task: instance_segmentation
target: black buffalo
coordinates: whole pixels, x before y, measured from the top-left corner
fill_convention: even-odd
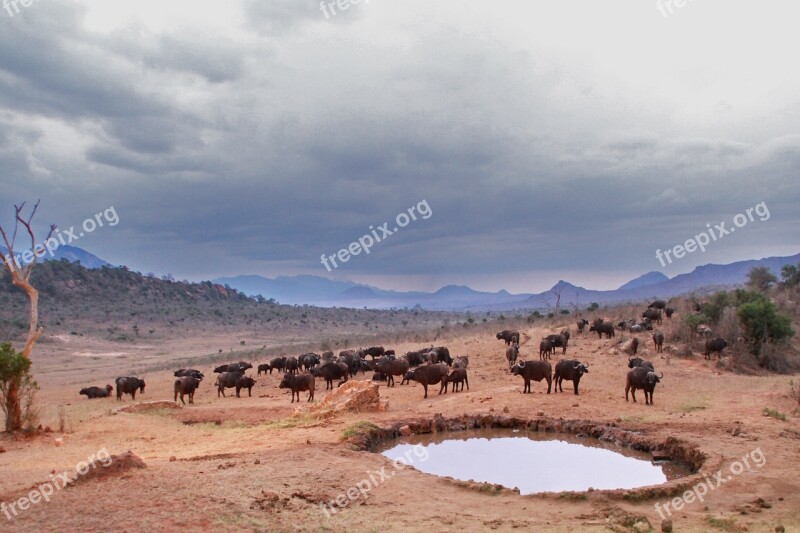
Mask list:
[[[660,331],[656,331],[652,336],[657,353],[663,352],[664,334]]]
[[[93,386],[91,387],[81,389],[79,393],[81,395],[86,395],[88,399],[92,399],[110,397],[113,387],[107,384],[105,388],[101,388]]]
[[[670,307],[668,307],[664,309],[665,314],[668,319],[671,319],[674,312],[674,309]]]
[[[654,371],[654,366],[651,362],[637,357],[638,358],[629,358],[629,362],[628,366],[629,368],[644,367],[648,368],[652,371]]]
[[[326,380],[326,390],[335,388],[333,386],[333,380],[340,380],[337,386],[339,386],[347,381],[350,373],[348,366],[342,362],[333,362],[325,364],[313,369],[311,372],[314,377],[320,377]]]
[[[555,387],[555,392],[563,392],[562,384],[563,380],[572,381],[574,388],[574,394],[579,395],[578,391],[579,383],[583,374],[589,372],[588,365],[584,364],[576,360],[561,360],[556,364],[554,373]]]
[[[274,369],[278,371],[283,371],[286,367],[286,362],[287,358],[284,356],[276,357],[271,360],[268,366],[269,373],[272,374],[272,370]]]
[[[654,321],[658,324],[662,324],[662,314],[660,310],[656,309],[648,309],[643,312],[641,316],[646,319],[650,321]]]
[[[509,365],[509,369],[514,365],[516,361],[519,354],[519,344],[511,344],[506,350],[506,356]]]
[[[553,352],[553,346],[551,342],[545,338],[540,341],[539,352],[540,360],[544,360],[545,358],[550,359],[550,357]]]
[[[291,374],[295,374],[299,372],[299,362],[295,356],[291,356],[286,359],[285,371]]]
[[[590,332],[594,331],[598,333],[598,337],[601,338],[604,333],[608,339],[615,336],[614,325],[609,322],[601,322],[594,324],[590,327]]]
[[[408,361],[402,358],[392,360],[385,357],[382,357],[376,361],[375,369],[387,376],[387,384],[390,388],[394,386],[394,376],[404,376],[409,370],[410,366]],[[402,380],[401,384],[405,381],[406,380]]]
[[[439,394],[441,394],[446,386],[446,381],[448,374],[448,367],[444,364],[438,363],[411,369],[404,375],[404,381],[415,381],[423,385],[425,393],[423,398],[427,398],[428,386],[441,383]]]
[[[248,396],[252,396],[251,391],[252,387],[255,385],[255,381],[253,378],[246,376],[241,376],[236,382],[235,388],[237,397],[240,397],[240,391],[245,388],[248,390]]]
[[[707,340],[705,344],[705,351],[704,353],[705,359],[710,360],[712,352],[717,352],[718,358],[721,358],[722,352],[728,345],[727,341],[721,338],[716,338]]]
[[[449,383],[453,383],[453,392],[457,392],[459,391],[458,387],[459,383],[461,386],[460,390],[463,391],[465,382],[468,390],[469,390],[468,377],[466,368],[456,368],[450,372],[446,379],[445,388],[445,393],[447,393],[448,385]]]
[[[279,384],[279,388],[289,388],[292,392],[292,398],[291,403],[294,403],[295,395],[297,396],[297,401],[300,402],[300,391],[309,391],[308,402],[314,401],[315,379],[312,374],[308,373],[297,375],[286,373]]]
[[[666,308],[666,302],[662,300],[657,300],[648,305],[648,309],[657,309],[661,310]]]
[[[267,363],[263,363],[265,364],[259,364],[257,368],[257,375],[259,375],[260,376],[263,371],[265,374],[272,369],[271,365]]]
[[[134,401],[137,390],[143,394],[145,387],[145,381],[135,377],[118,377],[116,380],[117,392],[116,394],[117,400],[121,400],[123,394],[130,394]]]
[[[566,331],[566,335],[562,334],[554,334],[548,335],[545,339],[549,341],[554,350],[555,348],[560,347],[562,348],[562,354],[566,353],[569,337],[569,333],[570,332]]]
[[[193,404],[193,397],[196,390],[199,387],[201,380],[192,376],[181,376],[176,379],[174,383],[174,400],[176,403],[180,395],[180,400],[185,406],[184,395],[188,395],[190,404]]]
[[[519,343],[520,335],[518,331],[514,330],[504,330],[496,334],[496,338],[499,340],[504,340],[507,346],[513,343]]]
[[[200,380],[204,379],[204,374],[198,370],[194,369],[180,369],[174,372],[174,377],[194,377]]]
[[[236,387],[239,380],[239,378],[243,377],[243,373],[239,372],[224,372],[219,374],[217,378],[216,385],[218,389],[218,397],[221,395],[226,398],[225,391],[226,388],[232,388]]]
[[[653,393],[656,385],[663,377],[663,372],[660,377],[654,371],[647,367],[641,366],[631,369],[628,373],[626,379],[626,386],[625,390],[626,398],[628,402],[628,394],[630,390],[634,402],[636,402],[635,393],[636,389],[642,389],[645,393],[646,404],[653,405]]]
[[[588,321],[584,319],[580,319],[577,323],[577,329],[579,333],[583,334],[585,326],[589,324],[589,322]]]
[[[548,387],[547,393],[550,394],[552,382],[552,367],[550,363],[545,361],[530,361],[528,362],[522,361],[513,366],[511,372],[515,375],[523,376],[524,382],[523,393],[530,393],[530,385],[531,379],[538,382],[544,379],[547,381]]]

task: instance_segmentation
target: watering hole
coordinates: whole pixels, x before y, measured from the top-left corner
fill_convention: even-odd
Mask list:
[[[419,471],[439,476],[446,476],[465,481],[485,482],[518,489],[522,495],[546,492],[629,489],[658,484],[691,474],[690,469],[670,461],[654,463],[651,454],[590,438],[582,438],[567,434],[531,432],[513,429],[475,429],[456,433],[452,432],[416,435],[383,443],[376,451],[389,458],[410,464]]]

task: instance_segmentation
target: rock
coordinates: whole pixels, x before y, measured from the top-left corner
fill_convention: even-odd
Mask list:
[[[260,465],[260,461],[258,458],[254,460],[254,464],[258,465],[259,463]]]
[[[775,532],[778,533],[785,533],[785,529],[784,526],[780,525],[775,527]]]
[[[545,415],[544,411],[538,411],[537,414],[537,416],[545,416]]]
[[[380,398],[379,385],[371,382],[350,380],[325,396],[321,402],[298,408],[298,412],[324,413],[331,414],[339,412],[376,412],[385,411],[388,404],[386,400]]]
[[[730,366],[731,362],[729,357],[723,357],[717,362],[716,366],[719,368],[726,369],[730,368]]]
[[[509,413],[510,411],[508,407],[506,406],[504,406],[503,411],[505,413]]]
[[[672,520],[670,519],[663,519],[661,525],[661,531],[664,533],[671,533],[673,530]]]
[[[403,425],[399,430],[401,436],[407,437],[411,435],[412,433],[411,428],[407,425]]]
[[[175,462],[177,460],[176,456],[170,456],[169,458],[169,462]]]
[[[63,444],[63,438],[57,438],[55,439],[54,440],[54,445],[57,447],[61,447]]]
[[[650,524],[647,519],[642,519],[633,524],[632,529],[639,533],[649,533],[652,529]]]

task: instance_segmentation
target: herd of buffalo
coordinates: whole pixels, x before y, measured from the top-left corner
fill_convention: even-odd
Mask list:
[[[447,347],[427,347],[398,356],[394,351],[377,346],[366,349],[340,351],[337,357],[332,351],[278,357],[257,366],[257,376],[275,371],[284,372],[278,388],[291,390],[291,402],[300,401],[300,392],[307,392],[309,403],[314,400],[316,378],[324,378],[327,390],[345,383],[359,372],[374,372],[372,380],[385,382],[390,387],[395,386],[395,377],[402,377],[400,384],[415,381],[423,386],[425,399],[428,395],[428,385],[440,385],[439,394],[447,393],[450,383],[454,393],[469,387],[468,372],[469,358],[465,356],[452,357]],[[579,384],[583,375],[589,372],[589,365],[574,359],[560,359],[554,369],[549,361],[556,348],[561,348],[561,355],[566,354],[570,338],[569,329],[563,329],[560,333],[548,335],[539,342],[539,361],[519,361],[520,332],[507,329],[496,334],[496,338],[505,342],[508,367],[511,373],[524,378],[523,393],[530,393],[531,381],[546,381],[548,395],[555,381],[555,392],[563,392],[562,384],[564,380],[573,382],[574,394],[579,394]],[[586,326],[600,337],[614,338],[616,329],[636,333],[653,330],[653,323],[662,324],[662,313],[668,318],[672,317],[674,310],[658,299],[649,305],[642,315],[642,321],[624,320],[616,324],[597,317],[591,324],[583,318],[577,322],[577,331],[582,334]],[[625,390],[626,402],[630,391],[636,403],[635,391],[644,390],[646,404],[652,405],[655,386],[664,376],[657,374],[652,363],[636,357],[640,339],[632,337],[629,348],[633,355],[628,362]],[[254,366],[247,362],[239,362],[215,367],[217,395],[225,397],[225,389],[234,388],[238,398],[242,389],[247,389],[249,397],[257,380],[244,374]],[[205,376],[197,369],[180,369],[174,372],[174,401],[185,404],[184,397],[192,404],[195,392]],[[137,392],[144,393],[144,379],[128,376],[116,378],[116,396],[118,401],[127,393],[134,399]],[[728,342],[721,338],[707,338],[704,355],[708,360],[714,351],[720,356]],[[90,386],[79,392],[91,399],[110,397],[114,388],[107,384],[104,388]],[[664,334],[656,329],[651,335],[657,352],[663,352]],[[703,335],[711,337],[711,331],[706,325],[697,329]]]

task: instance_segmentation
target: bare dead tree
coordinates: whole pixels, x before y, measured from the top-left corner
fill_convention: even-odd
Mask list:
[[[15,206],[15,220],[13,233],[10,240],[4,228],[0,224],[0,231],[6,247],[6,253],[0,251],[0,258],[11,276],[11,283],[20,288],[27,294],[30,304],[29,325],[27,338],[21,354],[28,360],[35,344],[44,331],[38,321],[38,291],[30,282],[31,273],[38,257],[35,235],[31,223],[41,202],[37,201],[27,218],[23,216],[24,203]],[[7,394],[8,418],[5,425],[8,431],[21,430],[22,422],[18,384],[12,383]],[[14,250],[17,234],[21,225],[30,238],[32,259],[29,263],[23,266],[16,260]],[[56,229],[56,225],[51,225],[49,233],[43,242],[48,241]],[[40,245],[40,250],[45,251],[44,245]]]

